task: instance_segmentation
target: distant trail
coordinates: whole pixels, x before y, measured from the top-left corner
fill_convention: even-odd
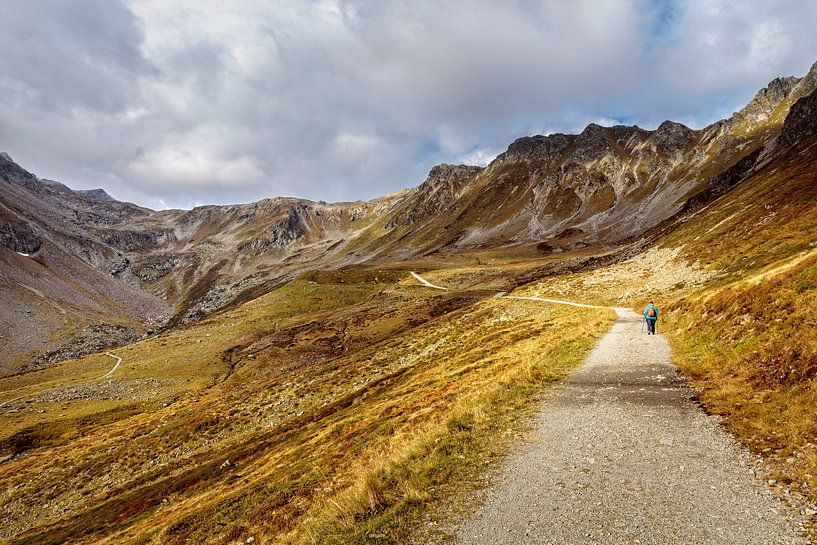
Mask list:
[[[537,297],[514,296],[502,295],[501,298],[520,300],[527,300],[544,302],[586,308],[613,309],[613,310],[620,309],[619,307],[612,307],[586,304],[563,300]]]
[[[416,273],[410,270],[411,275],[422,284],[427,287],[440,290],[448,291],[448,288],[435,285],[429,282],[422,277]]]
[[[612,307],[587,304],[564,300],[537,297],[515,296],[505,294],[508,292],[499,292],[494,296],[497,298],[501,298],[519,300],[528,300],[586,308],[610,309],[615,310],[626,310],[619,307]],[[435,289],[448,290],[448,288],[432,284],[416,273],[412,271],[410,274],[425,286]]]
[[[115,355],[107,351],[105,354],[106,355],[117,360],[117,361],[113,368],[107,373],[97,380],[100,380],[111,377],[118,368],[122,362],[122,358]]]
[[[641,316],[627,309],[617,311],[619,319],[579,369],[545,399],[536,422],[535,439],[519,447],[504,463],[486,494],[484,504],[453,530],[460,545],[590,544],[621,545],[643,544],[760,545],[804,544],[798,526],[805,521],[772,494],[755,475],[753,457],[694,402],[695,395],[671,363],[669,346],[663,337],[640,334]]]

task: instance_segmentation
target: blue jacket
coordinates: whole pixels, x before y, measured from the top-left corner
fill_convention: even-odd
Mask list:
[[[654,305],[649,304],[645,307],[643,315],[645,319],[650,320],[657,320],[657,319],[659,312],[658,308]],[[653,307],[655,310],[655,316],[651,318],[648,314],[650,307]]]

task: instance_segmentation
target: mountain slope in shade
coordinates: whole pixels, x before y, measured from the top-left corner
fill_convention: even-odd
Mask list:
[[[137,286],[120,281],[111,274],[110,265],[117,259],[117,252],[91,234],[96,227],[115,225],[130,217],[147,213],[143,208],[117,202],[102,202],[91,196],[72,191],[60,184],[41,181],[12,162],[5,154],[0,159],[0,286],[3,303],[0,313],[0,330],[3,337],[2,372],[13,372],[21,367],[10,363],[28,364],[29,358],[17,358],[31,351],[57,347],[61,338],[69,337],[94,323],[114,323],[141,330],[145,325],[163,322],[169,313],[166,303]]]
[[[328,203],[289,198],[266,199],[256,203],[156,212],[111,199],[103,190],[74,191],[57,182],[40,179],[15,164],[7,154],[0,155],[0,179],[5,186],[0,201],[0,243],[5,293],[14,304],[33,312],[2,317],[12,334],[1,364],[46,345],[44,338],[58,339],[96,322],[126,323],[140,330],[167,321],[184,324],[239,301],[253,298],[310,269],[342,267],[362,263],[389,263],[430,255],[459,254],[494,249],[540,255],[583,248],[605,250],[639,236],[682,211],[722,195],[792,142],[789,133],[780,133],[792,105],[817,90],[817,64],[804,78],[776,78],[735,115],[698,131],[668,120],[652,131],[633,126],[602,127],[593,123],[578,135],[557,134],[519,138],[485,168],[463,165],[437,165],[420,186],[366,202]],[[35,331],[25,343],[15,338],[26,331]],[[800,101],[798,113],[811,103]]]

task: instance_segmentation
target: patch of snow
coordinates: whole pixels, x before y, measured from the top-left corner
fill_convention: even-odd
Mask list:
[[[30,257],[30,254],[21,252],[16,252],[20,255],[26,257]]]

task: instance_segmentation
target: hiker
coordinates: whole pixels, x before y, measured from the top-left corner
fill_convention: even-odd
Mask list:
[[[657,318],[659,313],[658,309],[651,300],[644,310],[644,318],[647,324],[647,330],[648,335],[650,334],[655,335],[655,330]]]

